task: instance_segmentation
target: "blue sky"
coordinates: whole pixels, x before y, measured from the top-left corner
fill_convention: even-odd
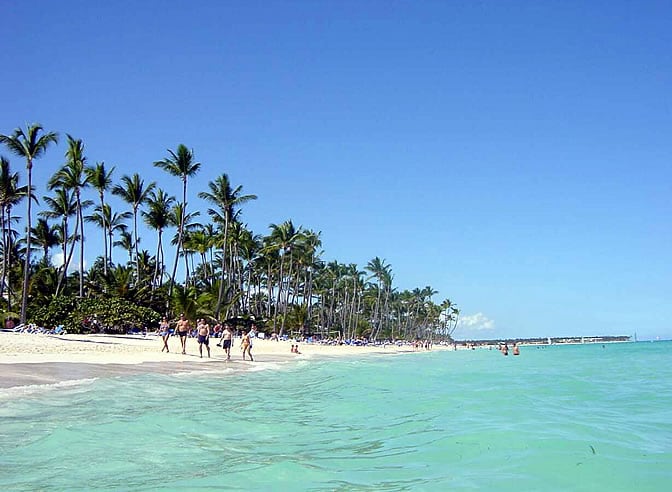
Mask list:
[[[89,161],[116,165],[116,178],[137,171],[179,197],[180,182],[151,165],[182,143],[193,149],[203,171],[190,183],[190,208],[207,209],[194,195],[223,172],[259,199],[243,208],[243,220],[257,233],[268,233],[268,225],[286,220],[322,232],[324,259],[363,265],[377,255],[391,264],[398,289],[431,286],[460,307],[464,322],[455,335],[459,338],[638,333],[639,338],[672,338],[672,105],[672,4],[668,2],[519,2],[473,1],[451,2],[157,2],[13,2],[1,0],[0,134],[34,121],[64,136],[61,143],[36,164],[34,176],[41,195],[47,180],[63,161],[65,132],[85,141]],[[88,251],[100,250],[99,234],[92,229],[87,234]],[[140,247],[154,252],[155,236],[145,232]],[[11,156],[13,167],[25,174],[24,162]]]

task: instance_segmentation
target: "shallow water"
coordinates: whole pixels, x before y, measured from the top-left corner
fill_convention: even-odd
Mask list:
[[[391,490],[667,490],[672,479],[672,342],[535,347],[523,347],[521,357],[505,357],[493,350],[424,353],[259,365],[259,371],[233,374],[143,375],[91,380],[48,387],[0,391],[0,490]]]

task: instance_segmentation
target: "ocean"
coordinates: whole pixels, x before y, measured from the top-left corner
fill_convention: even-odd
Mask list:
[[[505,357],[495,350],[417,352],[412,354],[320,359],[305,358],[285,363],[256,363],[252,372],[165,375],[147,374],[63,383],[51,386],[0,390],[0,491],[76,491],[105,490],[136,491],[209,490],[368,491],[527,490],[544,491],[668,491],[672,480],[672,342],[639,343],[522,347],[521,355]]]

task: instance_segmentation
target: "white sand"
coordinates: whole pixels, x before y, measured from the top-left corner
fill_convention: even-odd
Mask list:
[[[203,360],[199,358],[197,339],[189,338],[187,342],[187,355],[181,355],[179,338],[172,336],[169,341],[170,353],[160,352],[163,345],[161,337],[153,335],[146,336],[106,335],[65,335],[61,336],[36,334],[0,332],[0,364],[68,362],[99,364],[139,364],[145,362],[176,361],[185,361],[205,363],[225,360],[223,348],[215,346],[220,340],[215,338],[210,340],[212,356],[209,360],[205,348]],[[391,353],[408,353],[415,351],[409,346],[388,345],[384,347],[364,346],[336,346],[302,343],[298,345],[301,353],[310,356],[335,356]],[[292,341],[275,341],[255,339],[252,352],[256,360],[301,357],[291,353]],[[242,360],[240,345],[240,339],[236,339],[231,350],[232,360]],[[439,350],[445,348],[437,346],[433,349]]]

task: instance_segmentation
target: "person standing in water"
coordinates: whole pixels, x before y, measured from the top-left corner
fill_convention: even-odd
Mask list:
[[[520,351],[519,347],[517,343],[514,343],[513,350],[513,355],[516,356],[520,355]]]

